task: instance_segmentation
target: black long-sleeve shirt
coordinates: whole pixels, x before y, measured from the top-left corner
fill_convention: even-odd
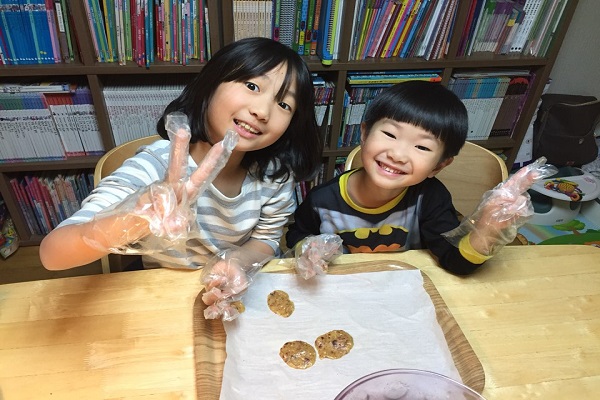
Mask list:
[[[469,274],[481,265],[467,260],[458,248],[449,243],[441,234],[457,227],[459,222],[450,194],[443,184],[436,178],[429,178],[419,184],[409,187],[399,196],[383,206],[373,209],[363,208],[353,202],[348,195],[347,186],[348,177],[354,171],[350,171],[328,182],[313,188],[296,210],[294,223],[290,225],[285,238],[290,249],[305,237],[324,233],[337,234],[342,238],[345,250],[354,253],[401,251],[415,249],[429,249],[437,259],[443,268],[455,274]],[[481,256],[481,264],[485,260],[486,256]]]

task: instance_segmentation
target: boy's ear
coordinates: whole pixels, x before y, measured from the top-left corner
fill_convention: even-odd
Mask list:
[[[364,145],[367,135],[366,125],[363,121],[360,125],[361,132],[360,143],[361,146]]]
[[[435,168],[428,176],[430,178],[432,178],[433,177],[443,169],[452,163],[454,159],[454,157],[450,157],[440,162]]]

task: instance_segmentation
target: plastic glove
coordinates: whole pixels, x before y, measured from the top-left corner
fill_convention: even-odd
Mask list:
[[[243,310],[242,297],[251,283],[255,275],[273,256],[241,248],[224,250],[213,257],[204,267],[202,271],[201,280],[205,287],[205,292],[202,296],[203,302],[208,305],[204,312],[205,319],[216,319],[220,317],[226,321],[230,321],[238,317]]]
[[[84,240],[91,246],[100,250],[123,254],[150,254],[168,251],[179,253],[183,258],[186,254],[186,241],[195,236],[198,231],[195,202],[201,194],[226,164],[238,140],[238,135],[232,131],[228,131],[223,140],[212,147],[196,170],[189,177],[187,173],[189,151],[190,129],[187,123],[187,116],[181,113],[174,113],[167,116],[166,127],[171,143],[171,149],[168,170],[163,181],[156,182],[133,193],[121,201],[97,214],[88,226],[90,227],[84,236]]]
[[[477,208],[469,217],[465,217],[457,228],[443,234],[454,246],[458,247],[461,239],[468,235],[472,247],[482,255],[491,256],[495,254],[505,245],[515,239],[518,229],[535,213],[527,190],[536,182],[557,173],[557,168],[551,165],[545,165],[546,159],[542,157],[532,163],[522,168],[511,177],[491,190],[486,192]]]
[[[342,240],[338,235],[332,234],[321,234],[316,236],[309,236],[297,244],[295,248],[295,268],[297,273],[305,279],[309,279],[317,275],[327,274],[329,263],[343,252]]]

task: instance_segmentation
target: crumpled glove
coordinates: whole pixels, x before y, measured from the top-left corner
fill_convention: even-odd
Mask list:
[[[330,262],[343,253],[342,239],[338,235],[332,234],[322,234],[314,236],[310,236],[301,241],[296,245],[294,250],[295,256],[295,269],[298,275],[305,279],[309,279],[317,275],[323,275],[327,273]]]
[[[203,302],[208,306],[204,311],[205,319],[216,319],[220,318],[225,321],[230,321],[238,317],[244,310],[241,300],[257,273],[273,256],[241,248],[233,248],[222,251],[209,260],[202,270],[201,281],[205,287],[205,291],[202,296]]]
[[[133,193],[121,201],[98,213],[91,222],[90,227],[84,236],[86,243],[99,250],[122,254],[153,254],[161,252],[177,253],[186,258],[186,241],[198,234],[195,202],[226,164],[239,138],[235,131],[228,131],[223,140],[212,147],[196,170],[188,176],[189,143],[191,135],[186,114],[177,112],[168,115],[166,119],[166,127],[171,143],[169,163],[165,178]]]
[[[557,173],[558,169],[552,165],[546,165],[546,157],[541,157],[534,162],[522,168],[504,182],[484,194],[480,203],[474,212],[469,216],[464,218],[458,227],[448,232],[442,234],[449,242],[458,247],[461,240],[468,235],[472,247],[482,255],[491,256],[495,254],[507,244],[514,240],[520,227],[534,215],[533,207],[528,190],[534,183]]]

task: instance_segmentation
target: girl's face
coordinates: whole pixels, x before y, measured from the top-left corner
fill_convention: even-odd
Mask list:
[[[452,158],[439,163],[444,149],[443,143],[431,133],[414,125],[384,118],[373,125],[370,132],[366,135],[363,127],[362,137],[361,156],[366,173],[373,184],[380,188],[399,192],[409,186],[417,184],[429,177],[433,176],[452,161]]]
[[[235,150],[244,152],[262,149],[274,143],[284,134],[290,123],[296,108],[296,81],[293,81],[283,99],[277,100],[279,90],[284,82],[287,67],[283,64],[266,73],[244,82],[225,82],[219,85],[215,92],[208,108],[208,124],[211,141],[214,143],[222,139],[227,129],[234,129],[239,135],[240,139]]]

